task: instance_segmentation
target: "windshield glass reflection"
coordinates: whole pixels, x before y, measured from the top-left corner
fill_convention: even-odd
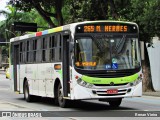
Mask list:
[[[93,38],[89,37],[85,37],[79,38],[75,40],[75,66],[80,69],[84,69],[101,70],[106,70],[110,69],[111,70],[115,70],[132,69],[140,67],[140,60],[138,52],[138,38],[134,37],[129,37],[123,36],[121,37],[113,37],[109,38],[105,37],[97,37]]]

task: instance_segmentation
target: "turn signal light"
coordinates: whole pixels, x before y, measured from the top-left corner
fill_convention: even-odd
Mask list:
[[[54,67],[55,70],[61,70],[61,64],[55,64]]]

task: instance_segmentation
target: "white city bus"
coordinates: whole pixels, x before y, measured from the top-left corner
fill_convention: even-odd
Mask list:
[[[141,65],[138,34],[139,34],[137,23],[117,21],[87,21],[85,22],[79,22],[43,31],[14,38],[11,39],[10,51],[11,65],[11,77],[14,87],[13,85],[13,90],[23,95],[28,103],[38,96],[55,98],[55,102],[59,104],[62,107],[66,107],[70,101],[75,100],[96,99],[108,102],[112,106],[117,107],[121,104],[122,98],[140,96],[142,95],[142,70]]]

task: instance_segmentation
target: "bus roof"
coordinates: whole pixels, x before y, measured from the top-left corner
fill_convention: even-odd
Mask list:
[[[81,22],[73,23],[66,25],[54,28],[49,29],[42,31],[36,32],[31,34],[27,34],[22,36],[15,37],[10,39],[10,42],[13,42],[25,39],[31,38],[38,37],[49,34],[62,31],[65,30],[71,30],[72,32],[73,34],[75,29],[72,28],[76,28],[74,27],[80,24],[91,23],[92,23],[109,22],[107,23],[111,22],[114,23],[112,22],[118,23],[122,23],[133,24],[137,25],[137,24],[133,22],[119,21],[114,21],[104,20],[100,20],[98,21],[87,21]]]

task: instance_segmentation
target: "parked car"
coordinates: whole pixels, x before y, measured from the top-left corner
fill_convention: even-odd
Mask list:
[[[6,68],[6,72],[5,75],[6,73],[6,78],[9,79],[10,77],[9,68]]]

